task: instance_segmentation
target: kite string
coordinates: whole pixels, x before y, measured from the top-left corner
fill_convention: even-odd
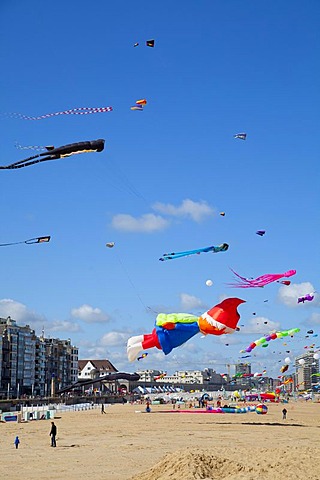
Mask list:
[[[129,274],[127,269],[121,259],[119,255],[116,252],[116,256],[122,268],[126,275],[128,280],[136,294],[140,302],[145,309],[157,314],[160,313],[155,311],[152,308],[146,305],[145,304],[142,299],[133,282]]]

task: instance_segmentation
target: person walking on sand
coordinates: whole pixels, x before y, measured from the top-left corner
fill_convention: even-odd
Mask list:
[[[287,411],[285,407],[282,411],[284,421],[286,419]]]
[[[53,421],[52,423],[51,421],[51,429],[49,434],[51,437],[51,447],[56,447],[56,442],[57,428]]]
[[[14,443],[15,444],[15,448],[18,449],[18,448],[20,441],[18,436],[16,436]]]
[[[101,414],[106,414],[104,407],[104,403],[102,403],[101,406]]]

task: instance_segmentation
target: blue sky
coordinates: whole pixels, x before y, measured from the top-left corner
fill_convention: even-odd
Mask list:
[[[266,368],[270,376],[277,376],[284,356],[300,354],[312,339],[304,339],[307,329],[320,330],[319,295],[311,303],[296,305],[297,295],[319,290],[319,100],[319,37],[320,5],[317,0],[305,2],[209,1],[120,2],[55,1],[53,6],[39,0],[0,2],[1,101],[0,111],[37,115],[79,107],[113,106],[113,112],[84,116],[61,116],[39,121],[26,121],[1,115],[1,165],[5,165],[32,155],[32,151],[16,149],[15,145],[60,145],[81,141],[105,138],[104,152],[85,154],[1,173],[1,244],[51,234],[51,243],[1,248],[0,315],[11,317],[49,335],[72,339],[80,348],[80,358],[109,358],[119,370],[133,371],[143,367],[169,370],[215,367],[223,373],[226,363],[235,363],[241,356],[238,351],[260,336],[274,329],[301,327],[301,333],[286,346],[280,340],[275,348],[257,349],[251,359],[254,372]],[[151,332],[157,312],[185,312],[199,314],[230,295],[247,300],[239,307],[241,332],[221,339],[197,336],[167,357],[155,350],[142,362],[127,363],[125,342],[130,335]],[[247,278],[294,269],[298,270],[289,287],[272,284],[262,289],[230,289],[226,284],[234,279],[230,267]],[[216,245],[225,242],[230,246],[226,253],[200,255],[164,262],[158,260],[163,253]],[[130,106],[141,97],[148,101],[143,112],[130,111]],[[247,141],[234,139],[233,134],[247,132]],[[155,48],[147,48],[144,41],[154,38]],[[255,234],[257,229],[267,230],[263,238]],[[113,250],[105,247],[106,242],[116,242]],[[208,278],[214,282],[212,288],[205,285]]]

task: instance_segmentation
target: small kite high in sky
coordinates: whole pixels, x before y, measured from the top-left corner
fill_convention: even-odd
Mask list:
[[[17,118],[25,120],[40,120],[56,116],[67,115],[85,115],[99,113],[109,112],[113,110],[113,107],[110,106],[106,107],[80,107],[68,110],[57,112],[50,113],[38,116],[30,116],[19,113],[11,113],[5,114],[12,118]]]
[[[247,134],[245,133],[239,133],[235,135],[234,134],[234,138],[245,140],[246,140],[246,138]]]
[[[66,157],[73,155],[82,153],[99,152],[103,151],[104,147],[105,140],[101,139],[96,140],[81,142],[70,144],[56,148],[51,149],[48,151],[29,157],[28,158],[5,166],[0,166],[0,169],[16,169],[21,168],[45,161],[54,160]]]
[[[258,230],[257,232],[256,230],[256,234],[260,236],[264,236],[266,232],[267,231],[262,230]]]
[[[189,256],[195,254],[205,253],[210,252],[214,253],[223,252],[227,250],[228,250],[229,246],[228,244],[224,243],[218,246],[212,246],[188,251],[167,253],[163,254],[163,257],[159,258],[160,261],[164,261],[182,257]]]
[[[153,39],[149,40],[146,41],[146,46],[148,47],[152,47],[152,49],[155,45],[155,40]]]
[[[139,111],[143,111],[144,107],[147,103],[147,100],[145,99],[141,99],[136,101],[135,105],[131,106],[131,110]]]
[[[0,244],[0,246],[8,246],[22,244],[34,244],[43,243],[47,243],[49,242],[51,237],[49,236],[46,236],[42,237],[38,237],[29,239],[24,241],[14,242],[10,243]]]
[[[298,297],[297,303],[304,303],[306,301],[312,301],[314,299],[314,295],[309,293],[309,294],[304,295],[300,297]]]
[[[129,338],[127,344],[127,353],[129,361],[134,361],[138,356],[141,351],[155,347],[162,351],[166,356],[175,348],[180,346],[198,333],[206,335],[213,334],[211,335],[233,334],[237,329],[237,325],[240,318],[237,307],[246,301],[238,298],[228,298],[204,313],[199,317],[186,313],[177,313],[167,314],[161,313],[156,316],[155,327],[151,334],[140,335]]]
[[[286,272],[278,274],[266,274],[262,276],[258,277],[254,279],[246,278],[241,276],[231,269],[238,279],[236,283],[232,283],[227,285],[236,288],[246,288],[263,287],[268,284],[274,282],[283,277],[290,277],[296,274],[296,270],[290,270]]]

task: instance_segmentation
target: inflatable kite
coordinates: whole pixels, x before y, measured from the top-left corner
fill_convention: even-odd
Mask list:
[[[306,301],[312,301],[314,299],[314,295],[312,294],[306,294],[306,295],[299,297],[298,298],[297,303],[304,303]]]
[[[85,115],[99,113],[109,112],[114,109],[110,106],[106,107],[80,107],[68,110],[58,112],[50,113],[38,116],[30,116],[19,113],[13,113],[7,114],[13,118],[17,118],[25,120],[40,120],[56,116],[67,115]]]
[[[270,334],[260,338],[250,344],[245,350],[241,350],[240,353],[246,353],[244,352],[250,353],[256,347],[261,345],[262,346],[267,346],[268,342],[271,340],[288,336],[293,336],[294,334],[299,332],[301,330],[298,328],[293,328],[293,329],[281,331],[270,333]]]
[[[132,374],[124,372],[112,372],[105,375],[98,377],[94,379],[80,380],[68,386],[63,388],[55,393],[60,394],[65,393],[77,387],[85,386],[105,382],[114,382],[119,380],[136,381],[140,380],[140,375],[137,373],[132,373]]]
[[[51,237],[50,236],[47,236],[43,237],[38,237],[30,239],[23,241],[8,243],[0,244],[0,246],[9,246],[21,244],[30,244],[45,243],[49,242]]]
[[[234,138],[245,140],[246,140],[246,138],[247,134],[245,133],[241,133],[234,135]]]
[[[99,152],[103,151],[104,147],[105,140],[101,139],[96,140],[80,142],[66,145],[57,148],[53,148],[48,151],[29,157],[26,159],[4,166],[0,166],[0,169],[16,169],[21,168],[45,161],[54,160],[66,157],[73,155],[82,153]]]
[[[228,298],[215,306],[203,314],[199,317],[186,313],[158,314],[155,323],[155,327],[151,334],[140,335],[129,338],[127,344],[127,353],[129,361],[134,361],[137,357],[140,351],[155,347],[162,351],[167,356],[173,349],[182,345],[198,333],[218,335],[234,333],[237,328],[237,324],[240,318],[237,307],[246,301],[236,298]]]
[[[246,288],[263,287],[268,284],[276,281],[283,277],[290,277],[296,274],[296,270],[290,270],[286,272],[278,274],[266,274],[262,276],[258,277],[254,279],[246,278],[241,276],[233,270],[231,269],[234,274],[236,275],[237,279],[237,283],[227,284],[231,287],[238,288]]]
[[[212,246],[188,251],[167,253],[163,254],[163,257],[159,258],[160,261],[164,261],[182,257],[189,256],[195,254],[205,253],[210,252],[214,253],[223,252],[227,250],[228,250],[229,246],[228,244],[224,243],[218,246]]]

